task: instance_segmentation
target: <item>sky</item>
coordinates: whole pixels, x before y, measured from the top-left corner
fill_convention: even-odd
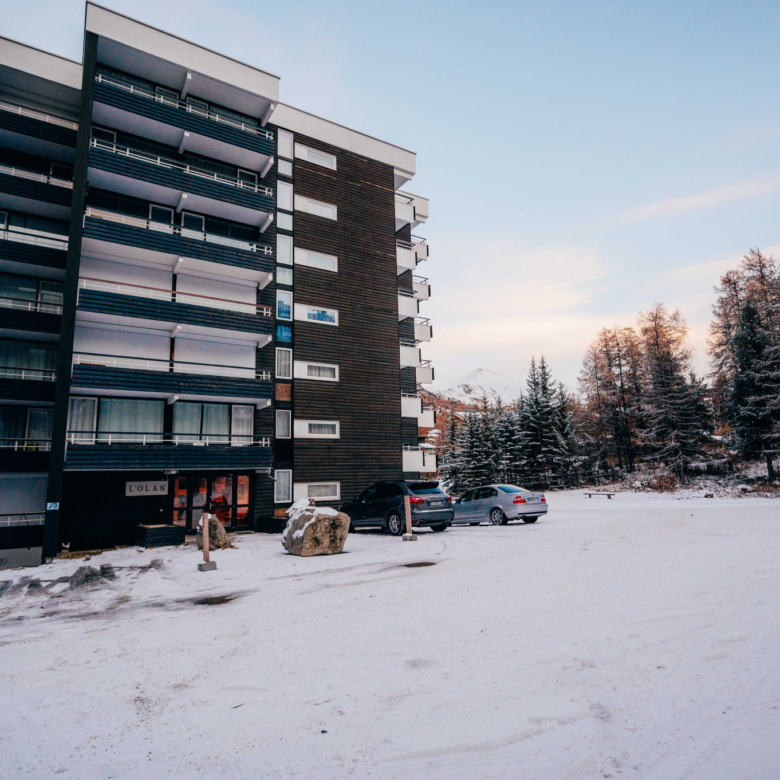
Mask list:
[[[708,372],[706,337],[717,280],[752,246],[780,256],[780,103],[778,99],[780,2],[572,2],[350,1],[261,3],[251,0],[105,0],[104,5],[281,76],[281,100],[417,152],[417,174],[407,189],[430,199],[430,220],[415,231],[429,240],[431,258],[417,270],[431,280],[432,297],[420,310],[433,323],[434,339],[422,349],[442,381],[485,367],[520,384],[532,356],[545,355],[556,377],[574,388],[584,351],[603,326],[635,324],[637,313],[659,301],[687,317],[698,372]],[[0,0],[4,35],[80,61],[84,14],[83,0]]]

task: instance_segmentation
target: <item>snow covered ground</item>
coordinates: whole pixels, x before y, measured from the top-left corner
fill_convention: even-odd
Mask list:
[[[48,567],[0,574],[0,770],[3,778],[191,778],[492,778],[641,778],[645,780],[770,780],[780,775],[780,501],[760,498],[711,499],[635,494],[588,500],[573,492],[549,495],[550,514],[535,525],[452,529],[408,543],[374,532],[351,534],[342,556],[301,559],[285,555],[278,536],[243,536],[235,549],[216,552],[217,572],[198,573],[195,547],[115,551],[84,560],[59,561]],[[80,566],[94,567],[93,578],[71,577]],[[436,565],[407,568],[418,561]]]

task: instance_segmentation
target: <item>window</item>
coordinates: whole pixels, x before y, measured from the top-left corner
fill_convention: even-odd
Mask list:
[[[237,169],[237,177],[240,183],[250,185],[253,187],[257,185],[258,180],[258,176],[256,172],[246,170],[242,169]]]
[[[293,265],[293,244],[292,237],[287,235],[277,234],[277,263],[289,265]]]
[[[209,103],[205,101],[192,97],[187,97],[186,101],[190,109],[191,113],[200,115],[207,116],[209,112]]]
[[[69,405],[68,430],[68,441],[75,443],[86,443],[93,444],[95,440],[94,433],[96,429],[97,403],[97,398],[71,397]]]
[[[50,169],[50,175],[54,178],[66,181],[73,181],[74,175],[74,168],[70,165],[53,162],[51,162]]]
[[[337,257],[307,250],[295,248],[294,253],[295,263],[301,265],[336,272],[338,271],[338,261]]]
[[[201,233],[205,232],[205,217],[202,215],[198,215],[186,212],[182,212],[182,227],[187,230],[191,230],[195,232]]]
[[[382,483],[377,486],[376,499],[385,499],[392,498],[403,495],[403,489],[398,485],[391,483]]]
[[[300,144],[295,144],[295,156],[321,166],[334,170],[336,170],[337,165],[335,156],[309,148]]]
[[[292,326],[280,324],[276,326],[276,340],[280,342],[292,342]]]
[[[161,223],[169,225],[173,224],[173,209],[166,207],[150,205],[149,210],[149,218],[152,222]]]
[[[291,214],[281,212],[277,212],[277,226],[279,229],[291,231],[293,230],[293,218]]]
[[[293,272],[291,268],[284,268],[278,267],[276,271],[276,280],[278,284],[281,284],[291,286],[293,285]]]
[[[498,485],[499,489],[506,493],[513,494],[525,492],[529,492],[528,491],[519,487],[514,486],[510,485]]]
[[[22,379],[53,380],[58,354],[58,345],[44,342],[31,342],[0,339],[0,377]]]
[[[322,501],[335,501],[340,500],[340,482],[320,482],[316,483],[295,483],[294,488],[294,500],[299,500],[305,498]]]
[[[276,410],[276,438],[283,439],[290,439],[292,435],[291,410]]]
[[[25,439],[26,408],[19,406],[11,407],[0,407],[0,440],[3,444],[13,446],[13,441]]]
[[[281,348],[276,348],[276,379],[292,379],[292,357],[293,353],[291,349]]]
[[[331,325],[338,326],[338,311],[302,304],[295,304],[295,319]]]
[[[314,363],[303,361],[295,361],[294,368],[294,377],[300,379],[310,379],[322,381],[339,381],[339,365]]]
[[[96,139],[107,143],[114,144],[116,143],[116,132],[114,131],[92,126],[91,133],[92,137]]]
[[[334,220],[337,220],[337,207],[333,205],[317,201],[297,194],[294,199],[295,209],[301,211],[318,216]]]
[[[293,211],[293,188],[292,184],[285,182],[277,182],[277,208],[289,211]]]
[[[278,162],[278,174],[292,178],[293,174],[293,166],[292,162],[285,160],[280,159]]]
[[[276,315],[277,319],[288,320],[292,320],[292,292],[288,291],[277,290],[276,297],[277,302],[276,311]]]
[[[287,131],[279,129],[277,132],[278,142],[278,156],[293,159],[293,146],[294,138],[293,134]]]
[[[297,438],[325,438],[336,439],[340,438],[340,423],[336,421],[306,420],[294,420],[294,436]]]
[[[165,87],[158,86],[154,88],[161,102],[171,104],[175,106],[177,105],[180,97],[179,92]]]
[[[234,446],[246,446],[252,444],[254,433],[254,407],[249,405],[233,405],[231,412],[231,444]]]
[[[27,440],[47,441],[51,440],[52,430],[53,409],[31,408],[28,411],[26,436]]]
[[[275,470],[274,475],[275,479],[274,492],[274,503],[286,503],[292,500],[292,470]]]
[[[102,398],[99,405],[98,442],[124,442],[147,443],[162,441],[164,405],[165,401],[115,398]]]
[[[230,439],[230,406],[226,404],[218,404],[183,402],[176,402],[173,409],[173,432],[179,443],[188,442],[205,441],[209,443],[228,443]]]

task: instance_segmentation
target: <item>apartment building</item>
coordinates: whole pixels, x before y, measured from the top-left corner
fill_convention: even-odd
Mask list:
[[[415,171],[415,154],[280,102],[280,78],[88,2],[81,64],[0,38],[0,560],[10,565],[50,558],[62,547],[89,549],[134,542],[137,526],[164,526],[174,539],[195,531],[203,511],[213,512],[229,530],[272,530],[292,501],[305,496],[333,506],[378,480],[434,474],[436,459],[421,446],[420,428],[433,425],[433,411],[422,407],[417,388],[433,379],[433,368],[421,356],[421,344],[432,339],[431,325],[419,312],[431,289],[416,267],[429,256],[427,242],[411,232],[428,219],[428,201],[406,191]]]

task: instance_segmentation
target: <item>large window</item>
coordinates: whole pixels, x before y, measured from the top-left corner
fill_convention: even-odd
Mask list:
[[[55,376],[58,348],[56,344],[0,339],[0,378],[11,378],[37,380],[53,380]]]
[[[276,410],[276,438],[281,439],[290,439],[292,435],[291,410]]]
[[[70,398],[68,424],[68,441],[74,443],[94,444],[95,436],[98,402],[96,398],[75,396]]]
[[[274,503],[289,503],[292,499],[292,470],[275,470],[274,475],[275,480],[274,495]]]
[[[301,265],[334,272],[338,272],[338,260],[336,256],[329,255],[299,248],[295,248],[295,263]]]
[[[55,314],[60,314],[62,310],[63,294],[63,283],[47,280],[42,280],[21,276],[5,274],[0,274],[0,307],[4,307]]]
[[[278,144],[278,156],[293,159],[293,152],[294,138],[293,134],[287,131],[279,129],[277,130]]]
[[[283,320],[292,320],[292,292],[286,291],[278,290],[276,294],[277,303],[276,306],[276,318]]]
[[[276,348],[276,369],[275,373],[277,379],[292,379],[292,358],[293,352],[291,349],[283,348]]]
[[[230,426],[230,406],[226,404],[218,404],[183,402],[178,402],[174,404],[173,415],[173,434],[179,442],[205,441],[209,443],[225,443],[229,442]]]
[[[278,181],[277,184],[277,208],[289,211],[293,211],[293,187],[290,183]]]
[[[150,443],[162,441],[164,408],[165,402],[161,400],[145,400],[114,398],[102,398],[100,401],[98,423],[98,442],[123,442]]]
[[[292,265],[293,261],[293,242],[292,237],[282,234],[277,234],[277,262],[286,265]]]
[[[333,220],[337,220],[337,207],[334,205],[320,202],[304,196],[296,195],[294,199],[296,210]]]
[[[332,170],[336,170],[337,166],[336,156],[316,150],[299,144],[295,144],[295,155],[296,157]]]
[[[24,448],[34,450],[39,448],[48,449],[48,444],[51,439],[53,410],[49,408],[28,408],[21,406],[11,406],[7,407],[0,407],[0,448],[16,447],[18,443],[24,443]]]

